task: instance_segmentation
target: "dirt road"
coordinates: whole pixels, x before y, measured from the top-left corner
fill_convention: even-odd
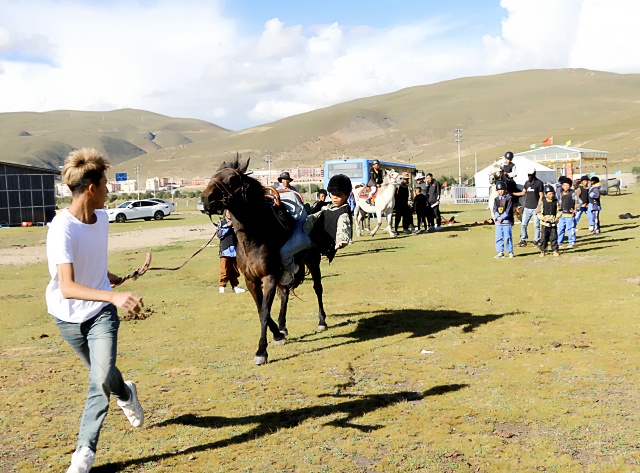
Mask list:
[[[149,249],[182,241],[202,240],[203,244],[212,236],[212,224],[202,224],[204,225],[183,226],[149,229],[142,228],[122,233],[116,233],[109,236],[109,253],[133,249]],[[46,261],[46,255],[45,244],[40,245],[0,249],[0,265],[12,265],[19,266]]]

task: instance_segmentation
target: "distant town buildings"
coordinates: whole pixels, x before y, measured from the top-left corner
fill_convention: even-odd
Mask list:
[[[211,178],[210,176],[204,177],[194,177],[189,180],[182,178],[156,176],[145,180],[144,187],[139,188],[137,180],[133,179],[125,181],[118,181],[112,180],[107,183],[111,193],[132,193],[140,191],[146,191],[155,192],[170,189],[174,189],[185,186],[202,188],[207,186]],[[286,171],[290,173],[296,183],[300,184],[307,183],[318,183],[322,182],[324,175],[324,171],[323,167],[318,167],[307,166],[302,167],[283,169],[271,169],[270,174],[268,170],[253,170],[251,176],[257,180],[263,185],[278,186],[277,178],[282,172]],[[60,197],[71,195],[66,185],[62,184],[56,184],[56,195]]]

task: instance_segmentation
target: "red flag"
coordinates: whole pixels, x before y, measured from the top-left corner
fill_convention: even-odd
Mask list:
[[[543,141],[543,145],[545,146],[549,146],[553,144],[553,136],[550,136],[550,137]]]

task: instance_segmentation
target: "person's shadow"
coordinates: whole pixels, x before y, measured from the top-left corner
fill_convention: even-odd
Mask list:
[[[418,402],[428,397],[442,395],[466,388],[468,384],[437,385],[424,392],[405,391],[396,393],[365,395],[333,394],[319,397],[335,397],[344,401],[335,404],[331,403],[245,416],[235,417],[213,416],[199,416],[195,414],[186,414],[152,425],[151,428],[160,428],[173,425],[181,425],[207,429],[247,426],[254,426],[243,433],[212,442],[196,445],[170,452],[156,454],[120,462],[109,463],[95,467],[91,470],[97,473],[117,472],[129,467],[179,456],[187,456],[199,452],[227,447],[253,441],[284,429],[294,428],[310,419],[331,418],[341,414],[341,418],[327,421],[324,425],[342,428],[351,428],[366,432],[370,432],[385,426],[375,425],[357,424],[353,421],[379,409],[385,408],[401,402]]]

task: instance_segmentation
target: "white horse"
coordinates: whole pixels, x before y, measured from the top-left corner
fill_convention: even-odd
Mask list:
[[[371,232],[371,236],[374,236],[382,224],[382,214],[385,213],[387,222],[387,230],[390,236],[395,237],[391,223],[392,216],[394,207],[396,190],[402,182],[402,176],[397,172],[391,169],[385,175],[383,183],[378,189],[375,199],[374,205],[366,204],[367,194],[365,193],[361,196],[359,191],[354,192],[355,202],[354,214],[356,218],[356,232],[357,236],[361,236],[362,221],[365,214],[376,213],[377,224]]]

